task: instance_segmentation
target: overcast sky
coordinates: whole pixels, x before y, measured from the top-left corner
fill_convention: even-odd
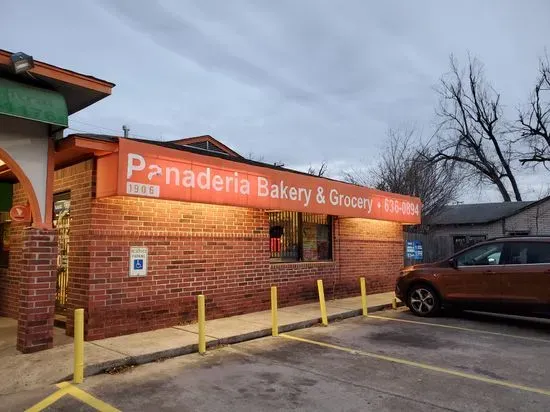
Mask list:
[[[550,0],[393,1],[273,0],[239,1],[235,0],[157,1],[0,0],[0,48],[25,52],[43,61],[117,83],[110,97],[70,118],[73,130],[121,135],[121,124],[128,124],[134,136],[167,140],[209,133],[245,156],[252,152],[270,162],[279,161],[300,170],[327,160],[332,176],[337,177],[342,169],[373,163],[382,148],[387,128],[414,124],[428,137],[433,130],[436,95],[433,88],[447,68],[450,52],[464,62],[468,51],[485,63],[487,75],[510,110],[527,98],[536,74],[537,60],[550,42]],[[547,174],[532,179],[525,173],[522,180],[526,197],[536,197]],[[466,201],[499,199],[493,192],[465,196]]]

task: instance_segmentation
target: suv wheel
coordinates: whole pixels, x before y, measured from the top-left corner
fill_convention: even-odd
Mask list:
[[[408,294],[407,305],[409,308],[415,315],[424,317],[433,316],[439,312],[441,308],[440,300],[437,294],[432,287],[425,285],[415,285],[410,290]]]

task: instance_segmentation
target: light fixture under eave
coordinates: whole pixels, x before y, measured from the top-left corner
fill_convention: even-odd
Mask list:
[[[16,75],[31,70],[34,66],[34,62],[33,57],[26,54],[22,52],[12,54],[11,58],[12,68]]]

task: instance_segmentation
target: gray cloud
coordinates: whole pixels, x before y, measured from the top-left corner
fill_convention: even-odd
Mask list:
[[[433,86],[447,69],[449,53],[454,53],[462,59],[468,51],[485,62],[488,77],[501,93],[509,111],[526,96],[536,73],[537,56],[543,53],[550,31],[547,22],[550,6],[546,0],[524,2],[495,0],[454,2],[437,0],[380,2],[315,0],[243,1],[159,1],[103,0],[99,2],[65,0],[25,2],[7,1],[3,8],[4,22],[25,21],[29,31],[14,31],[10,24],[0,26],[1,47],[16,51],[23,50],[47,62],[104,78],[117,83],[112,96],[73,117],[72,128],[105,133],[118,131],[125,122],[136,135],[165,140],[201,134],[211,134],[244,154],[253,152],[269,161],[282,161],[292,167],[302,168],[328,160],[333,176],[343,168],[374,162],[382,146],[387,128],[402,124],[415,124],[428,136],[433,128],[433,111],[437,101]],[[495,197],[491,191],[476,197],[486,200]],[[525,184],[531,187],[538,184],[526,174]]]

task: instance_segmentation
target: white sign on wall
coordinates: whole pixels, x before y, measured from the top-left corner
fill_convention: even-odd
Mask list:
[[[136,247],[134,246],[130,248],[129,277],[144,277],[147,275],[148,259],[148,247]]]

